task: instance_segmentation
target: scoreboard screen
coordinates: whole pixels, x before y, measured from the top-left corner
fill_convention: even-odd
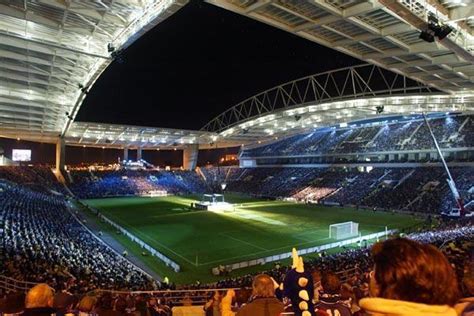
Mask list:
[[[12,160],[14,161],[27,162],[31,161],[31,150],[19,149],[13,149],[12,152]]]

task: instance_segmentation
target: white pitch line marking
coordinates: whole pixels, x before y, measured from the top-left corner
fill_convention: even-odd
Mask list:
[[[234,240],[251,246],[255,248],[259,249],[263,251],[268,251],[268,249],[263,248],[259,246],[253,244],[239,239],[228,235],[224,233],[220,233],[220,235]]]
[[[108,214],[109,218],[111,217],[117,222],[127,227],[133,231],[139,236],[143,236],[147,238],[149,240],[153,241],[162,247],[184,260],[190,264],[194,266],[196,266],[196,264],[183,256],[177,253],[171,249],[155,239],[144,233],[139,231],[133,227],[123,222],[115,217]]]

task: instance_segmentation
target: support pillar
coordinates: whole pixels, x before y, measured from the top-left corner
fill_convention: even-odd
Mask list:
[[[66,147],[65,146],[65,142],[64,138],[61,137],[57,140],[56,145],[56,163],[55,174],[58,180],[63,183],[65,182],[64,174],[65,170],[65,151]]]
[[[142,159],[142,148],[140,147],[138,148],[137,149],[137,161]]]
[[[128,148],[124,148],[123,155],[123,159],[124,161],[128,160],[129,149]]]
[[[60,137],[56,143],[56,171],[62,172],[65,168],[65,142],[64,138]]]
[[[186,170],[193,170],[196,168],[198,159],[199,145],[197,144],[193,144],[186,146],[183,150],[183,168]]]

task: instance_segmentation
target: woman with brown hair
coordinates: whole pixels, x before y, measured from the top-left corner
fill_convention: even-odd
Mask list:
[[[444,255],[434,246],[422,244],[402,237],[375,244],[372,249],[372,254],[374,261],[374,269],[370,275],[370,293],[372,297],[360,300],[360,306],[370,315],[407,315],[414,316],[421,315],[425,316],[430,315],[457,316],[453,308],[459,297],[459,289],[455,273]]]

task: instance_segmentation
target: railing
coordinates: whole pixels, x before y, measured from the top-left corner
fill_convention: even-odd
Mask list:
[[[38,283],[23,281],[17,280],[9,277],[3,276],[0,275],[0,288],[5,290],[8,291],[18,291],[25,292],[37,284]]]
[[[397,230],[387,230],[385,231],[371,234],[348,239],[345,240],[323,245],[298,250],[298,255],[303,255],[313,253],[317,253],[326,250],[346,246],[353,244],[359,243],[364,241],[378,238],[383,236],[387,236],[393,234],[397,232]],[[262,265],[268,263],[287,259],[292,257],[292,253],[290,252],[269,256],[262,258],[250,260],[232,264],[226,265],[224,266],[227,271],[231,270],[232,271],[238,269],[245,268],[253,266]]]
[[[364,271],[361,271],[361,269],[357,267],[353,267],[355,268],[352,268],[335,272],[339,277],[342,284],[348,281],[355,275],[358,273],[360,274]]]

